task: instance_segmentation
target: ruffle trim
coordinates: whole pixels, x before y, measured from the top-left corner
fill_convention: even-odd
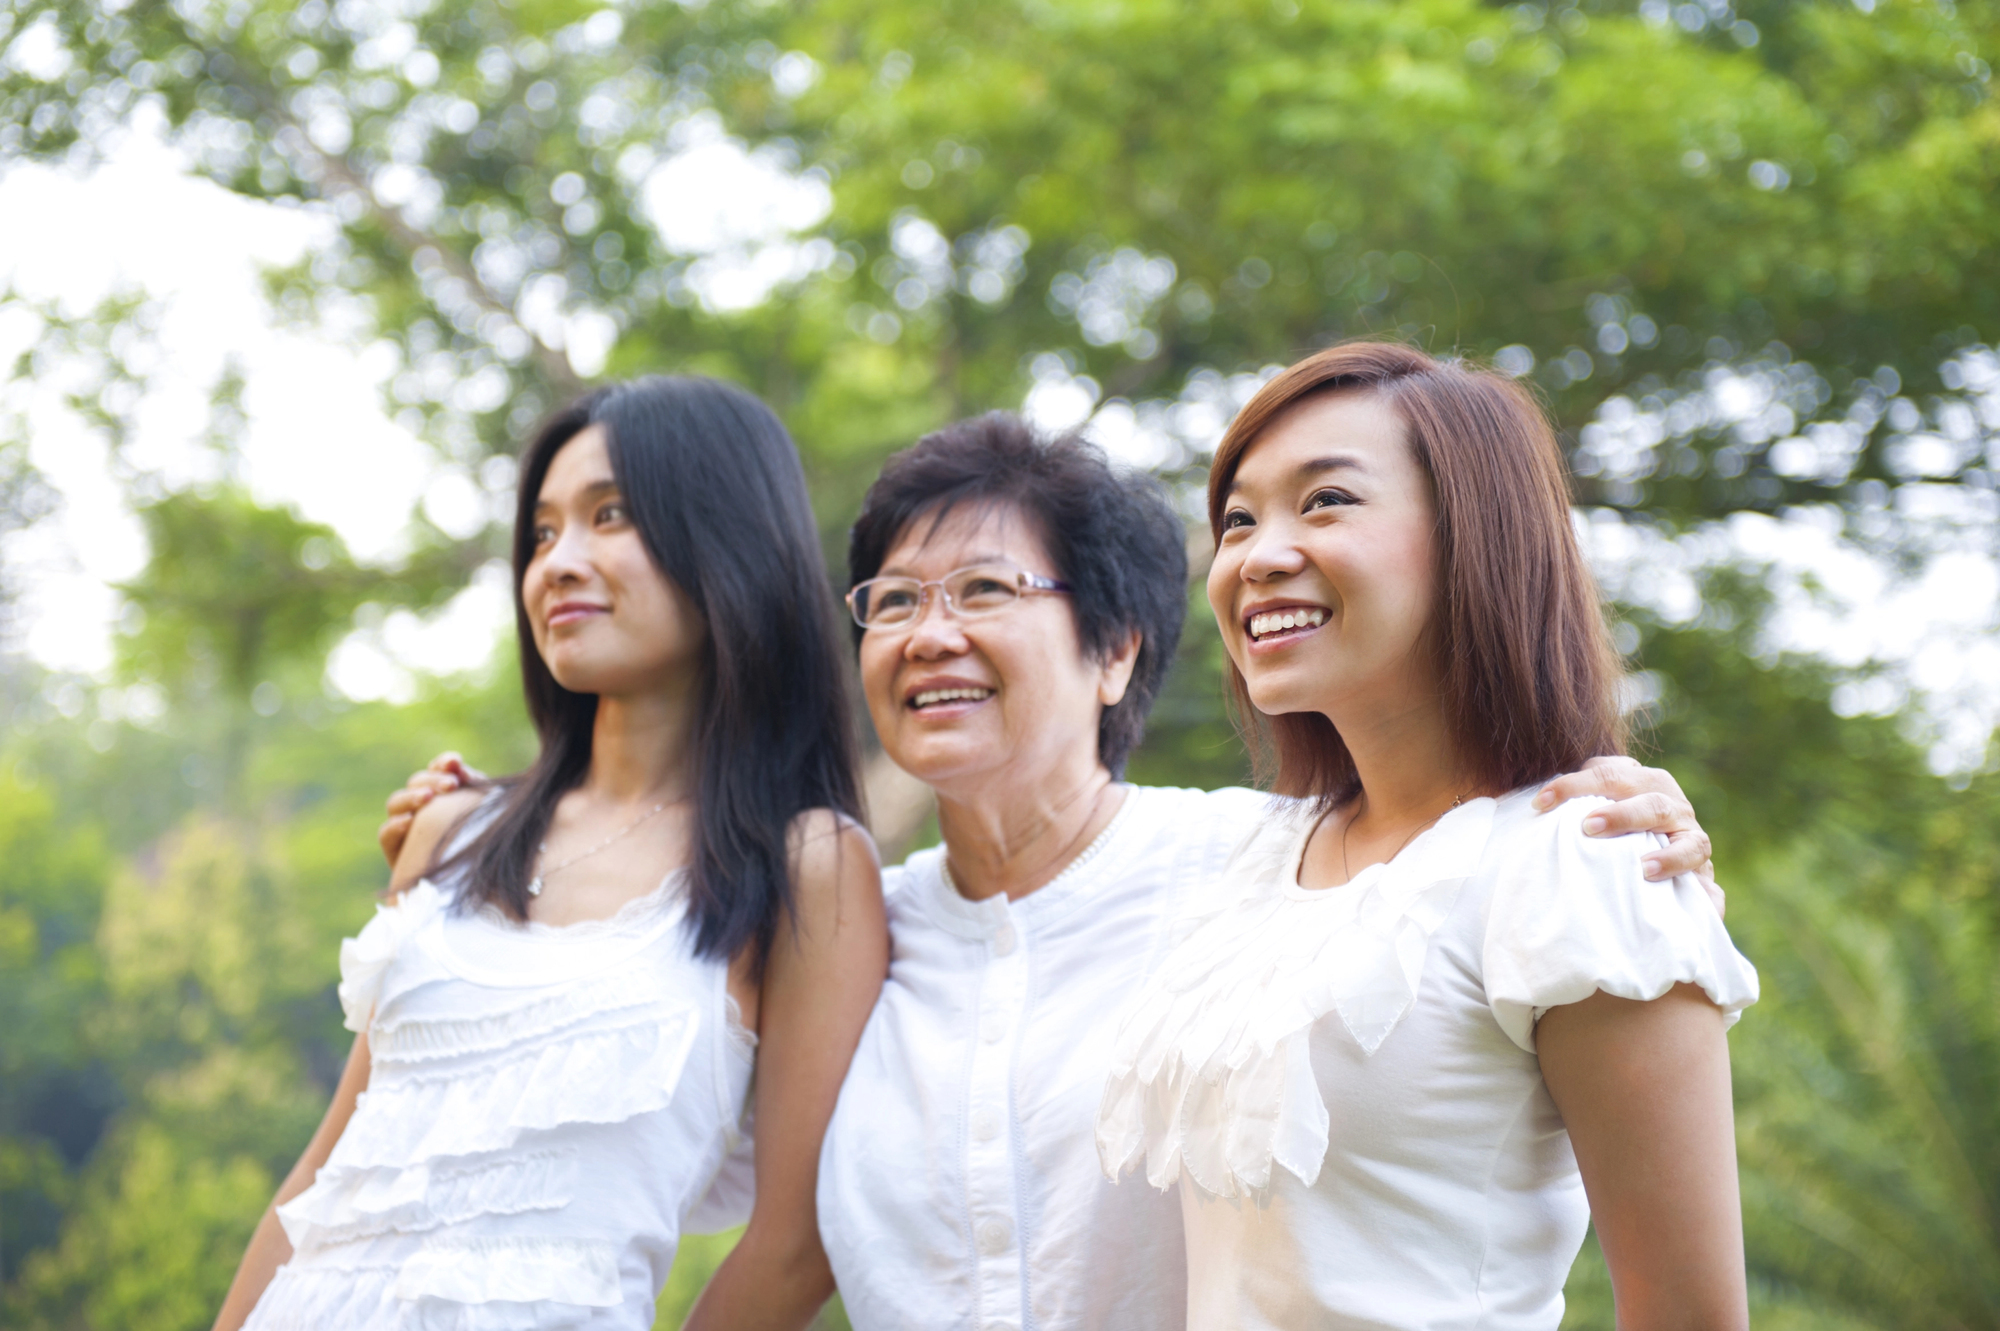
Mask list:
[[[323,1169],[310,1188],[277,1211],[296,1252],[307,1253],[330,1246],[391,1234],[415,1234],[481,1217],[558,1209],[573,1199],[577,1164],[574,1149],[531,1153],[455,1166],[420,1165],[405,1169]]]
[[[279,1270],[246,1324],[246,1331],[323,1331],[338,1327],[386,1328],[390,1331],[545,1331],[582,1325],[598,1310],[623,1303],[616,1243],[598,1240],[521,1238],[428,1243],[400,1265],[345,1266],[290,1263]]]
[[[444,903],[441,894],[427,882],[420,882],[394,902],[378,905],[375,915],[356,936],[342,941],[339,956],[341,978],[337,989],[347,1029],[358,1033],[367,1029],[381,994],[384,977],[407,939],[423,926]]]
[[[633,937],[650,933],[668,916],[676,914],[685,907],[685,895],[680,889],[685,870],[677,869],[652,891],[626,902],[610,916],[562,925],[554,925],[537,921],[518,921],[490,903],[480,906],[477,913],[489,922],[534,938],[567,943]]]
[[[667,1010],[638,1009],[643,1021],[606,1030],[584,1032],[466,1070],[379,1078],[358,1100],[356,1112],[328,1160],[330,1169],[401,1168],[440,1157],[482,1154],[511,1147],[523,1133],[574,1124],[609,1124],[665,1108],[670,1102],[700,1027],[700,1016],[691,1006]]]
[[[424,1062],[499,1050],[546,1036],[600,1015],[661,1002],[664,995],[660,977],[650,970],[636,969],[571,986],[553,996],[484,1016],[458,1019],[390,1016],[370,1028],[370,1058],[375,1064]],[[392,1001],[389,1013],[397,1011]]]
[[[1345,887],[1306,895],[1292,893],[1298,858],[1316,816],[1308,808],[1274,821],[1241,848],[1223,876],[1228,888],[1162,964],[1120,1027],[1096,1129],[1100,1163],[1114,1180],[1142,1162],[1154,1187],[1170,1187],[1185,1171],[1205,1193],[1229,1199],[1268,1188],[1274,1163],[1312,1186],[1329,1150],[1329,1116],[1312,1071],[1308,1039],[1314,1023],[1334,1012],[1363,1051],[1372,1055],[1414,1004],[1431,935],[1447,917],[1492,828],[1494,801],[1478,800],[1454,810],[1389,863],[1365,872]]]

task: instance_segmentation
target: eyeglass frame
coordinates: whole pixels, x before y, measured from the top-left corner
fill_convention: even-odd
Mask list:
[[[945,584],[960,574],[983,568],[1008,568],[1016,575],[1018,599],[1031,591],[1071,595],[1072,589],[1068,583],[1024,570],[1006,561],[986,561],[959,567],[935,580],[924,580],[895,575],[873,577],[853,585],[843,598],[852,619],[864,632],[879,629],[895,630],[914,626],[923,616],[930,588],[937,588],[947,612],[960,619],[978,619],[1001,613],[1012,605],[985,611],[967,612],[956,604]],[[857,594],[874,585],[891,581],[901,583],[916,583],[918,602],[909,619],[886,625],[871,625],[863,620],[856,604]]]

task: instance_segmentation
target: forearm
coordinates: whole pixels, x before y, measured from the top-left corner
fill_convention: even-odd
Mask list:
[[[816,1234],[780,1236],[759,1228],[754,1218],[750,1227],[705,1287],[686,1324],[687,1331],[794,1331],[808,1326],[835,1290],[831,1268]]]
[[[293,1251],[275,1209],[296,1193],[289,1178],[259,1221],[214,1323],[214,1331],[235,1331],[243,1325],[280,1267],[290,1260]]]
[[[215,1331],[237,1331],[245,1322],[278,1271],[294,1254],[276,1211],[311,1187],[353,1114],[360,1093],[367,1086],[371,1065],[366,1034],[356,1037],[331,1104],[303,1154],[280,1185],[273,1200],[260,1219],[213,1326]]]

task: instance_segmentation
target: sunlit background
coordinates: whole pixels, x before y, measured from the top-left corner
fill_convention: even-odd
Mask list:
[[[517,443],[545,410],[591,383],[658,370],[722,374],[764,395],[799,438],[836,577],[846,524],[881,459],[949,418],[998,406],[1089,437],[1176,490],[1199,550],[1202,468],[1232,413],[1278,365],[1340,336],[1384,334],[1483,358],[1536,386],[1560,421],[1647,754],[1680,775],[1712,830],[1735,929],[1768,988],[1735,1037],[1749,1251],[1760,1325],[1837,1328],[2000,1324],[2000,792],[1993,741],[2000,701],[2000,112],[1989,95],[2000,5],[1962,0],[1119,3],[380,0],[0,4],[0,697],[0,1309],[20,1327],[205,1327],[253,1222],[323,1106],[345,1046],[332,993],[337,940],[365,918],[382,875],[371,834],[385,793],[442,746],[501,770],[529,751],[512,684],[506,542]],[[1134,777],[1213,786],[1246,775],[1220,704],[1219,655],[1199,613]],[[878,832],[898,851],[926,835],[923,806],[875,763]],[[1585,1250],[1565,1326],[1612,1325],[1601,1260]],[[672,1327],[728,1238],[691,1244],[660,1315]]]

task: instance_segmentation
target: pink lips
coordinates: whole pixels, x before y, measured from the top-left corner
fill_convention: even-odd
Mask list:
[[[1260,638],[1252,634],[1250,625],[1261,616],[1296,611],[1318,611],[1324,618],[1329,614],[1327,607],[1314,603],[1290,600],[1276,600],[1257,603],[1243,610],[1240,619],[1249,653],[1255,657],[1278,652],[1315,634],[1326,622],[1325,618],[1319,624],[1303,624],[1276,632]]]
[[[608,613],[608,607],[588,603],[572,602],[563,602],[552,608],[548,615],[547,624],[550,629],[581,622],[593,616]]]

